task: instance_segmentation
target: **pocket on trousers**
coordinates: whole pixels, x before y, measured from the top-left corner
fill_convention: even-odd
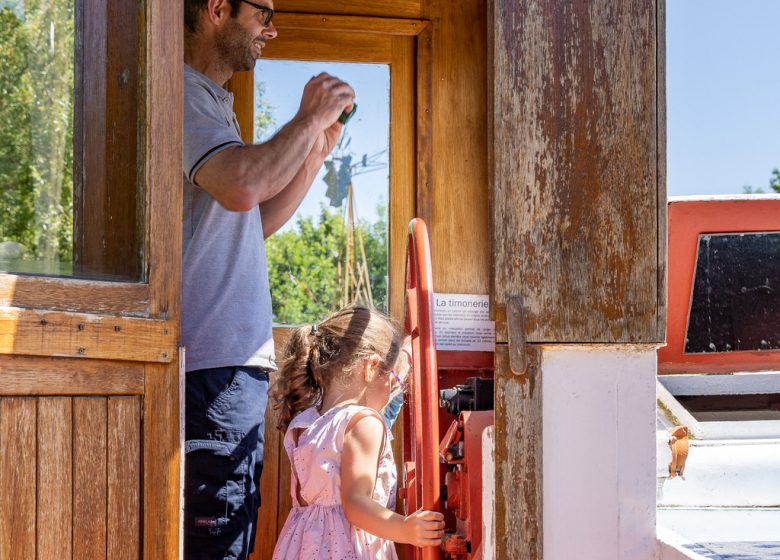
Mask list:
[[[201,534],[218,535],[234,531],[245,512],[249,455],[245,445],[215,440],[190,440],[185,443],[185,465],[187,483],[185,490],[185,521],[190,531]]]

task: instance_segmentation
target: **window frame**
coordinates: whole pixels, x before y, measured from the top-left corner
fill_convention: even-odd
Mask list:
[[[144,218],[137,226],[145,281],[102,281],[65,277],[52,277],[0,272],[0,355],[52,356],[82,358],[103,355],[120,360],[169,363],[177,357],[180,288],[181,248],[181,148],[183,71],[181,5],[154,0],[145,0],[139,19],[140,96],[138,100],[137,175],[141,184],[139,202]],[[33,344],[26,338],[39,331],[46,333],[45,343]],[[109,332],[117,333],[114,344],[106,337]],[[74,122],[74,135],[80,126]]]
[[[413,216],[420,216],[430,224],[432,175],[431,122],[431,30],[429,21],[421,20],[277,12],[273,21],[280,34],[265,46],[263,57],[270,60],[285,60],[387,64],[390,69],[390,194],[388,204],[388,313],[399,321],[403,318],[405,251],[408,223]],[[235,94],[234,109],[245,141],[252,141],[254,114],[254,72],[244,72],[234,75],[227,88]],[[275,337],[283,334],[289,326],[275,327]]]

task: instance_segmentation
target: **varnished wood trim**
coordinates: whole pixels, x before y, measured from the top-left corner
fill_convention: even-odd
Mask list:
[[[352,16],[288,13],[279,13],[275,14],[274,25],[281,30],[318,30],[348,33],[352,32],[401,36],[417,36],[428,27],[428,21],[409,19],[385,18]]]
[[[234,93],[234,112],[240,129],[242,141],[246,144],[251,144],[254,140],[254,99],[255,95],[254,82],[254,71],[235,72],[225,86],[226,90]]]
[[[417,135],[415,80],[416,76],[415,39],[406,37],[393,37],[393,61],[390,66],[391,89],[390,94],[391,113],[390,142],[390,198],[388,228],[388,301],[390,315],[400,322],[403,317],[404,293],[404,272],[406,257],[406,240],[408,223],[415,215],[415,206],[417,171],[418,167],[415,139]]]
[[[391,3],[384,0],[340,0],[336,2],[329,0],[278,0],[275,4],[276,9],[281,12],[313,13],[318,14],[324,13],[403,18],[420,18],[423,13],[423,0],[399,0]]]
[[[145,128],[146,180],[148,196],[149,235],[147,241],[147,253],[149,257],[150,317],[178,321],[180,314],[182,185],[183,41],[182,0],[150,0],[147,6],[146,31],[147,35]],[[160,553],[152,556],[163,558],[170,555]]]
[[[27,276],[0,273],[0,307],[40,308],[53,310],[107,314],[121,314],[127,316],[143,317],[148,315],[150,292],[147,284],[109,282],[75,279]]]
[[[144,365],[138,363],[95,360],[0,355],[0,396],[19,395],[127,395],[142,394],[144,390]]]
[[[181,386],[178,363],[164,365],[151,363],[146,366],[146,382],[142,425],[143,457],[142,461],[143,483],[143,559],[179,558],[180,540],[181,474],[180,408]]]
[[[0,354],[106,359],[147,362],[172,362],[177,345],[177,331],[175,322],[157,320],[40,310],[31,310],[12,308],[0,308]]]
[[[347,33],[336,32],[324,29],[308,29],[286,30],[281,27],[279,37],[267,43],[262,56],[270,60],[278,59],[285,60],[346,62],[388,64],[392,62],[392,36],[357,32]],[[334,48],[334,42],[339,45]]]
[[[433,178],[433,130],[432,85],[432,27],[427,27],[419,36],[417,42],[417,86],[416,90],[417,106],[417,123],[416,146],[417,168],[416,210],[415,215],[423,219],[430,228],[433,224],[432,200]]]

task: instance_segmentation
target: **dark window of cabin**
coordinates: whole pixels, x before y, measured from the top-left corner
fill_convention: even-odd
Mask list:
[[[780,232],[747,234],[709,234],[700,236],[685,346],[685,353],[704,353],[738,351],[779,350],[780,346]]]

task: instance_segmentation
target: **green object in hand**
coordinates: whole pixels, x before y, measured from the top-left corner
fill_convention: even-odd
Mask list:
[[[357,104],[353,103],[352,109],[349,112],[345,111],[342,112],[337,121],[343,125],[346,125],[356,112],[357,110]]]

